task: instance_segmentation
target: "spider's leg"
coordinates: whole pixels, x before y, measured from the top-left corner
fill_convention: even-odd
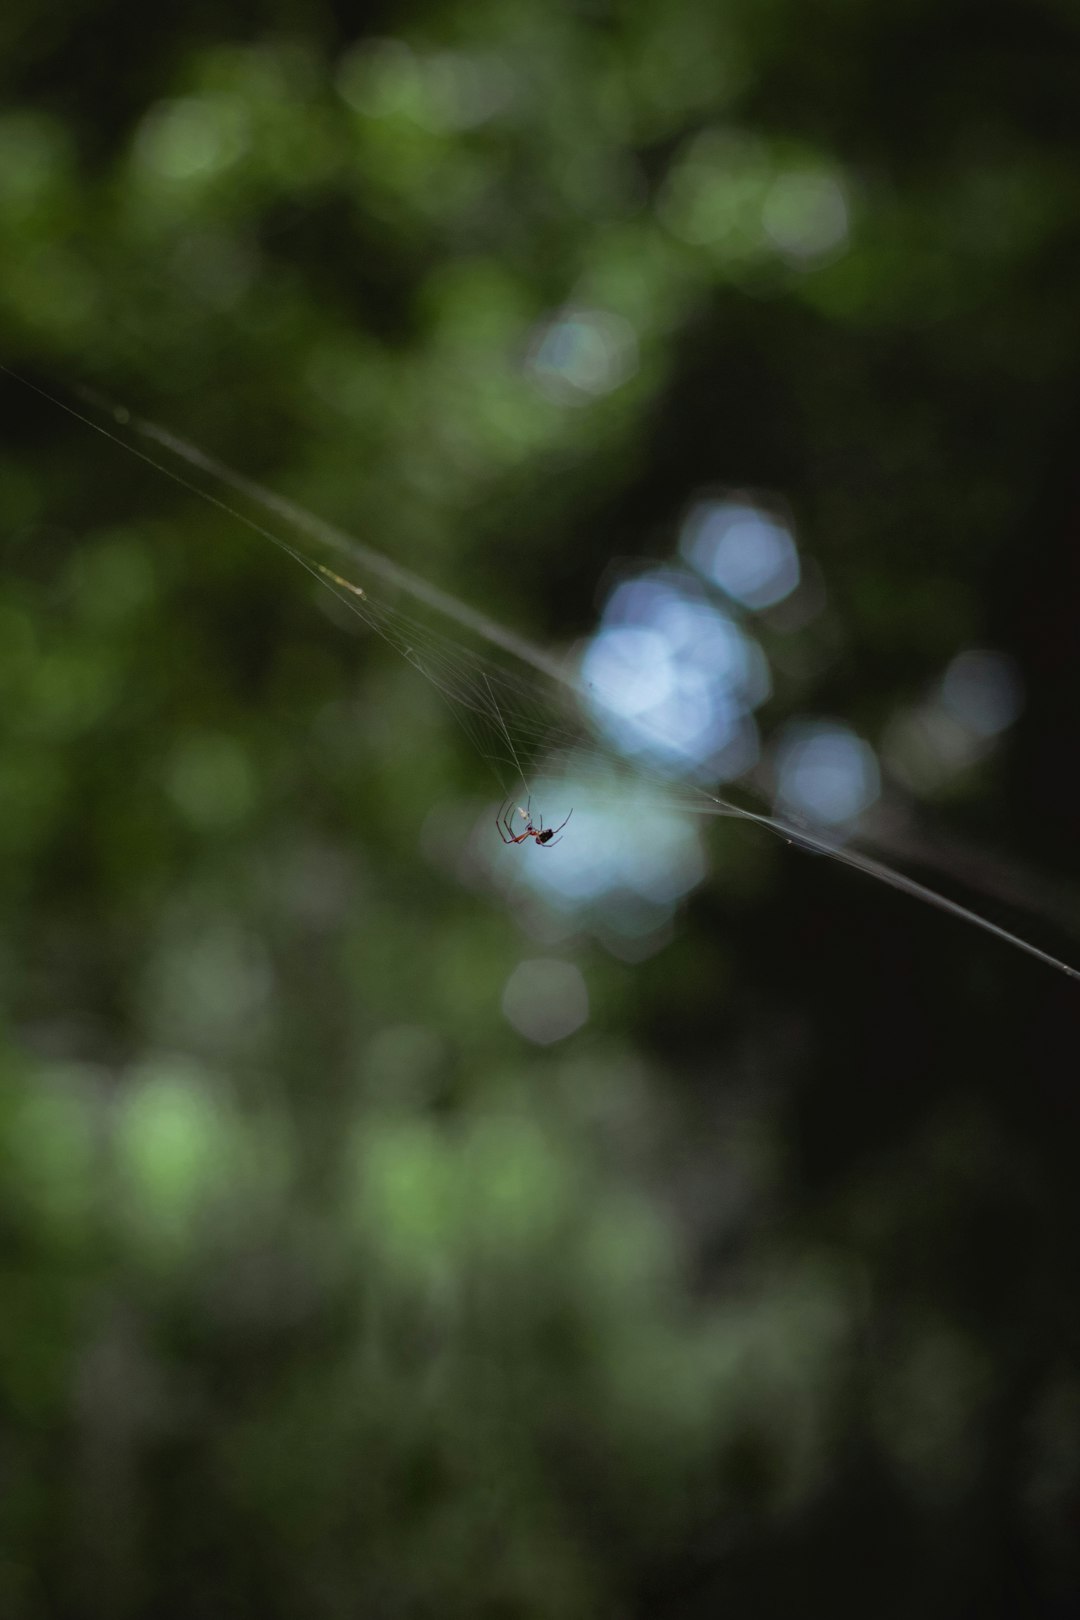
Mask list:
[[[503,829],[506,813],[509,807],[508,805],[496,818],[496,826],[504,843],[516,843],[517,839],[512,835],[512,829],[507,825],[507,832],[510,836],[504,834]]]
[[[497,826],[504,843],[518,846],[530,836],[530,832],[526,830],[520,834],[514,834],[512,825],[509,820],[509,812],[513,805],[512,799],[505,808],[501,824],[497,821]],[[505,826],[505,835],[502,831]]]
[[[557,834],[559,832],[566,826],[573,813],[573,807],[561,825],[553,830],[553,833]],[[550,846],[550,839],[549,844]]]

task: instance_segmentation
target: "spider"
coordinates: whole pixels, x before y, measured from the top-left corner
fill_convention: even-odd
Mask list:
[[[504,809],[496,818],[496,826],[505,844],[519,844],[533,836],[538,846],[551,847],[551,842],[567,823],[572,815],[573,808],[563,822],[556,828],[544,828],[541,815],[539,828],[532,824],[528,806],[532,802],[529,798],[526,809],[519,807],[518,812],[526,821],[526,827],[522,833],[515,835],[507,814],[513,802],[508,802]]]

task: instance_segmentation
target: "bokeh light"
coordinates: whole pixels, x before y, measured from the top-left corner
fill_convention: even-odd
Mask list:
[[[850,226],[850,204],[841,174],[818,158],[779,149],[760,135],[737,129],[711,129],[696,136],[674,166],[659,202],[660,217],[668,230],[682,241],[707,250],[719,264],[743,276],[777,258],[793,269],[808,269],[839,254],[847,244]]]
[[[998,651],[972,648],[957,654],[922,703],[898,710],[884,732],[883,755],[891,774],[903,785],[918,793],[934,793],[988,755],[1002,734],[1015,722],[1023,708],[1023,685],[1014,661]]]
[[[978,737],[993,738],[1016,721],[1022,708],[1023,696],[1021,681],[1014,661],[998,652],[981,649],[973,649],[958,654],[949,665],[941,682],[941,701],[948,714]]]
[[[849,205],[843,188],[836,177],[820,172],[797,170],[779,174],[764,199],[762,216],[765,232],[786,259],[795,264],[807,264],[835,254],[846,243],[849,229]]]
[[[568,308],[538,328],[530,345],[526,368],[537,388],[559,405],[581,405],[613,391],[632,376],[638,368],[638,347],[634,329],[625,318],[603,310]]]
[[[706,578],[742,606],[755,610],[772,607],[788,597],[800,583],[799,557],[789,528],[751,504],[727,500],[700,503],[691,510],[680,536],[680,548],[685,558]]]
[[[155,106],[138,131],[134,154],[138,164],[153,181],[187,182],[211,177],[237,160],[247,148],[249,136],[243,109],[228,97],[201,96],[175,100]]]
[[[686,243],[710,248],[731,261],[760,253],[765,245],[761,211],[775,176],[766,143],[757,136],[734,130],[703,132],[692,141],[672,171],[660,201],[660,217],[671,232]]]
[[[566,1038],[584,1025],[589,1015],[589,1001],[584,979],[579,969],[571,963],[555,959],[538,959],[521,962],[509,977],[504,990],[502,1004],[504,1015],[513,1027],[528,1040],[540,1045],[549,1045]]]
[[[382,39],[364,42],[347,53],[338,71],[338,87],[345,100],[359,113],[370,118],[404,117],[437,135],[473,129],[497,115],[512,101],[516,88],[515,76],[505,59],[493,52],[452,50],[419,51],[402,39]]]
[[[763,649],[722,609],[707,600],[690,574],[674,569],[656,569],[616,586],[605,607],[599,629],[585,651],[581,674],[595,718],[622,753],[668,769],[727,781],[747,771],[757,759],[758,743],[751,712],[768,697],[772,681]]]
[[[873,748],[846,726],[834,722],[796,721],[785,728],[776,742],[773,760],[776,782],[775,803],[778,810],[835,828],[852,822],[875,801],[880,791],[880,774]]]

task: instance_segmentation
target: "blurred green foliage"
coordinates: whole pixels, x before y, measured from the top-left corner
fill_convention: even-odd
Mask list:
[[[46,1617],[779,1615],[820,1600],[836,1614],[1068,1614],[1076,1593],[1080,1458],[1072,986],[846,875],[726,828],[712,841],[717,878],[688,905],[666,950],[634,966],[580,937],[525,943],[507,907],[461,883],[458,848],[494,786],[433,687],[243,527],[0,375],[0,803],[3,1011],[0,1123],[0,1616]],[[146,15],[118,1],[45,13],[13,0],[0,27],[0,355],[53,390],[99,386],[541,641],[585,636],[625,560],[668,556],[685,503],[707,487],[764,488],[789,502],[828,584],[830,617],[791,642],[769,721],[815,708],[879,739],[966,643],[1003,645],[1024,669],[1029,710],[1009,749],[941,791],[955,840],[995,845],[1060,888],[1078,873],[1069,766],[1077,693],[1075,536],[1077,31],[1065,5],[935,3],[419,4],[357,22],[325,6]],[[500,1016],[508,973],[536,948],[573,958],[587,978],[592,1019],[564,1044],[531,1048]],[[601,310],[622,344],[614,370],[586,345],[546,379],[536,345],[560,310]]]

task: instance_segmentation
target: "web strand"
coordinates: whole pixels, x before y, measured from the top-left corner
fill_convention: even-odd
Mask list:
[[[513,769],[529,795],[524,759],[532,766],[550,756],[599,759],[628,778],[645,778],[661,790],[672,809],[736,818],[850,868],[975,927],[1076,981],[1080,970],[992,920],[860,850],[689,784],[675,782],[619,757],[585,721],[589,697],[566,667],[543,649],[341,529],[220,462],[179,436],[84,389],[79,396],[125,429],[278,518],[345,561],[366,579],[364,587],[336,572],[226,500],[59,397],[0,363],[0,371],[287,554],[430,682],[445,699],[477,752],[487,762],[505,795],[500,766]],[[524,678],[375,597],[369,585],[372,578],[405,594],[430,611],[534,672]]]

